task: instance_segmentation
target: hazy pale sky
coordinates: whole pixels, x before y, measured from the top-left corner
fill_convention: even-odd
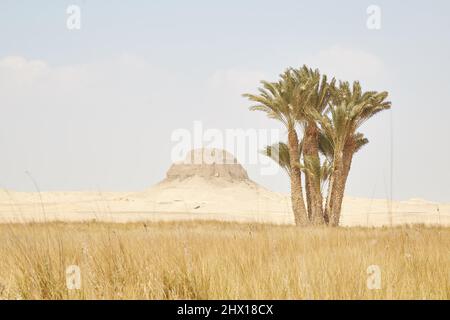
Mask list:
[[[365,90],[389,90],[393,110],[377,116],[360,129],[371,141],[355,158],[347,190],[347,195],[384,198],[390,194],[391,116],[393,123],[393,195],[398,199],[417,197],[450,203],[450,128],[449,124],[450,108],[450,3],[446,1],[217,1],[35,1],[1,0],[0,8],[0,188],[29,191],[35,188],[25,172],[29,171],[42,190],[83,190],[92,189],[128,191],[145,189],[163,179],[171,161],[171,151],[175,144],[170,138],[175,129],[193,130],[194,121],[201,121],[204,129],[283,129],[276,121],[268,119],[262,114],[248,111],[249,103],[241,97],[242,92],[255,92],[261,79],[274,80],[286,67],[306,64],[344,80],[360,80]],[[252,179],[273,190],[288,192],[288,180],[284,173],[266,176],[260,174],[260,166],[243,163]],[[81,8],[81,30],[69,30],[66,26],[68,6],[74,4]],[[367,7],[377,4],[381,9],[381,30],[367,29]]]

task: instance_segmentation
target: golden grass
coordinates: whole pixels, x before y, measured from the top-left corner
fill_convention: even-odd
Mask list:
[[[409,227],[390,229],[332,229],[322,228],[300,229],[288,226],[253,225],[211,222],[127,224],[84,223],[13,224],[0,226],[0,298],[7,299],[450,299],[449,266],[450,228]],[[65,270],[70,265],[77,265],[81,268],[82,286],[80,290],[67,290]],[[379,265],[382,272],[382,290],[369,290],[366,286],[368,265]]]

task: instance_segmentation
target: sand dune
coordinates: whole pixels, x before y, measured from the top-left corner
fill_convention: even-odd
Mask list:
[[[182,180],[165,181],[150,189],[135,193],[93,192],[58,192],[28,193],[8,191],[4,190],[0,191],[0,222],[20,222],[61,220],[66,221],[81,221],[92,220],[120,222],[143,221],[147,220],[155,221],[205,219],[232,221],[249,221],[293,224],[289,195],[272,192],[251,181],[228,181],[218,178],[214,180],[197,177],[192,177]],[[432,202],[413,200],[392,202],[392,216],[389,214],[389,201],[381,199],[368,199],[347,197],[344,201],[341,226],[374,226],[391,225],[391,216],[393,225],[418,223],[450,225],[450,204],[439,204]]]
[[[294,224],[289,195],[270,191],[250,180],[245,170],[230,154],[214,149],[208,151],[209,161],[200,163],[189,162],[196,156],[204,157],[204,149],[200,154],[196,151],[188,156],[187,162],[175,164],[169,169],[166,179],[152,188],[139,192],[54,192],[28,193],[0,190],[0,222],[61,221],[85,221],[92,220],[118,222],[208,219],[212,220],[253,222],[265,222],[281,224]],[[440,204],[420,199],[412,199],[408,201],[396,201],[391,204],[385,199],[368,199],[348,197],[344,199],[341,226],[383,226],[407,224],[450,225],[450,204]]]

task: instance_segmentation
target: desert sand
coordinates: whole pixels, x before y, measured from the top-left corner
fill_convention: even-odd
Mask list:
[[[88,221],[121,222],[191,220],[201,219],[208,220],[286,224],[294,224],[289,195],[273,192],[259,185],[251,180],[244,169],[230,154],[209,150],[208,154],[214,156],[206,161],[201,155],[201,161],[194,160],[195,154],[189,154],[185,162],[173,164],[167,173],[167,178],[158,184],[141,192],[101,192],[97,191],[77,192],[17,192],[9,190],[0,190],[0,223],[58,221]],[[419,199],[389,202],[385,199],[370,199],[345,197],[340,226],[360,226],[375,227],[407,224],[450,225],[450,204],[437,203]]]

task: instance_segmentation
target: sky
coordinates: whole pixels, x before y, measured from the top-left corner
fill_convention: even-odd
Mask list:
[[[0,8],[0,188],[22,191],[35,191],[34,179],[41,190],[91,190],[134,191],[146,189],[163,179],[173,159],[174,132],[192,132],[198,122],[206,130],[252,130],[262,135],[276,129],[282,141],[287,134],[282,125],[260,113],[247,110],[251,104],[240,95],[256,92],[260,80],[275,80],[284,69],[305,64],[338,79],[350,81],[359,80],[365,90],[389,91],[392,110],[372,118],[360,129],[371,142],[355,156],[346,191],[350,197],[385,198],[391,195],[396,199],[424,198],[433,201],[450,202],[450,89],[450,3],[446,1],[291,1],[101,1],[39,1],[1,0]],[[252,179],[271,190],[289,192],[288,178],[282,171],[264,175],[264,163],[254,163],[238,156]],[[80,29],[68,29],[67,22],[72,16],[66,9],[75,4],[80,10]],[[366,9],[375,4],[380,10],[379,29],[369,29],[366,21],[374,15]],[[251,145],[247,152],[257,154],[259,146]]]

